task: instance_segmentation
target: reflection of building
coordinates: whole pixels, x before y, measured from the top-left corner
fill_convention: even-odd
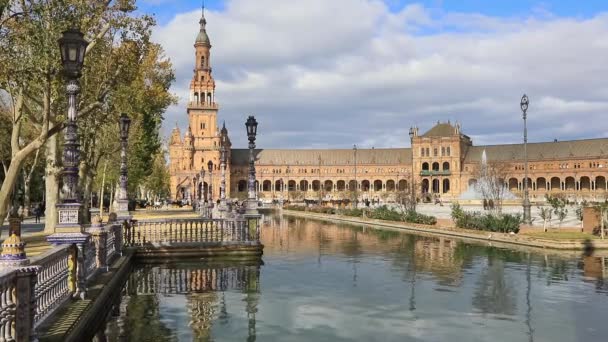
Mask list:
[[[335,199],[352,197],[347,193],[356,189],[361,198],[380,198],[400,190],[408,189],[413,181],[417,192],[436,194],[446,199],[455,198],[475,183],[482,152],[486,149],[489,162],[496,162],[504,166],[504,181],[512,193],[519,195],[523,192],[524,177],[523,144],[474,146],[472,140],[463,133],[459,124],[438,123],[421,136],[416,128],[412,129],[412,148],[378,149],[359,149],[355,151],[348,149],[300,150],[256,150],[257,190],[261,198],[303,198],[317,199],[321,195]],[[195,175],[211,160],[216,171],[219,164],[219,150],[223,136],[228,137],[227,129],[220,130],[217,124],[218,106],[214,97],[215,86],[210,67],[210,42],[205,30],[206,21],[202,18],[200,31],[195,43],[195,70],[190,86],[190,100],[188,105],[189,127],[183,138],[178,128],[174,129],[170,142],[171,172],[171,191],[173,199],[196,197],[210,180],[196,181]],[[600,199],[605,198],[608,187],[606,180],[608,164],[607,149],[608,139],[584,140],[528,144],[530,192],[532,199],[540,199],[547,193],[563,193],[573,196]],[[232,197],[245,196],[247,191],[248,149],[229,149],[227,168],[227,194]],[[218,189],[219,177],[214,177],[212,189]],[[213,191],[214,200],[219,197],[219,191]],[[230,148],[230,139],[224,143]]]
[[[431,273],[437,277],[440,281],[446,281],[451,285],[459,284],[462,279],[463,273],[461,272],[463,267],[463,260],[456,258],[455,251],[459,243],[455,240],[442,237],[437,238],[429,238],[416,240],[415,249],[416,256],[415,261],[417,270]]]

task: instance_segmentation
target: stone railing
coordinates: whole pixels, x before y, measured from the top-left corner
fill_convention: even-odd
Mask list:
[[[75,247],[71,245],[61,245],[54,248],[31,260],[31,264],[39,267],[36,277],[37,279],[35,289],[36,310],[34,318],[35,325],[37,325],[51,313],[68,299],[75,288],[70,288],[69,284],[74,282],[75,272],[70,272],[70,268],[74,269],[75,261]]]
[[[28,341],[35,338],[35,334],[33,334],[33,318],[35,311],[34,290],[36,267],[24,267],[17,269],[0,270],[0,341]]]
[[[136,247],[150,245],[171,245],[190,244],[213,245],[222,245],[259,243],[259,224],[251,225],[244,219],[229,220],[213,219],[175,219],[173,220],[150,220],[134,221],[130,226],[126,226],[123,234],[125,246]]]

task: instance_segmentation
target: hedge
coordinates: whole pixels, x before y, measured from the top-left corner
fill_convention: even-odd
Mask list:
[[[457,227],[484,231],[510,233],[510,232],[517,233],[519,232],[519,227],[522,222],[521,214],[505,214],[495,215],[490,213],[486,214],[483,214],[479,212],[465,212],[457,203],[452,206],[452,217]]]

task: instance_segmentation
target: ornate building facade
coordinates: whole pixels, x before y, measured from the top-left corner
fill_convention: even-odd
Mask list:
[[[426,194],[448,200],[458,199],[460,195],[477,182],[482,154],[486,152],[488,162],[501,166],[502,178],[511,192],[521,197],[524,185],[524,145],[518,144],[475,146],[470,138],[463,133],[459,123],[438,123],[421,135],[417,127],[412,127],[410,138],[411,148],[377,149],[332,149],[314,150],[260,149],[255,151],[257,178],[256,188],[259,198],[288,200],[319,199],[334,200],[351,198],[354,192],[359,199],[375,199],[390,200],[392,194],[410,189],[422,195]],[[243,198],[247,195],[248,149],[232,149],[227,129],[217,125],[218,105],[215,101],[215,88],[210,61],[211,44],[205,29],[206,22],[204,16],[200,19],[200,30],[195,42],[195,67],[190,89],[188,109],[189,127],[183,137],[177,127],[173,130],[170,141],[170,157],[171,191],[173,199],[195,199],[211,195],[214,200],[219,199],[219,160],[221,147],[225,146],[228,152],[226,170],[227,197]],[[589,139],[585,140],[528,143],[528,182],[532,202],[542,200],[546,194],[563,194],[573,200],[604,200],[608,193],[608,139]],[[206,171],[201,179],[201,169]],[[208,166],[213,170],[209,176]]]

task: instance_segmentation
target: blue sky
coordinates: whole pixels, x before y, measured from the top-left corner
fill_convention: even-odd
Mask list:
[[[390,10],[396,12],[411,4],[421,4],[436,11],[476,13],[492,16],[509,17],[526,17],[533,12],[546,11],[558,16],[583,17],[589,17],[608,9],[608,1],[604,0],[549,0],[545,1],[529,0],[422,0],[418,1],[384,0]],[[140,11],[155,14],[160,24],[165,24],[177,14],[201,7],[201,0],[144,0],[138,4]],[[205,5],[208,9],[218,11],[224,9],[225,1],[219,0],[206,0]]]
[[[347,148],[355,144],[362,147],[404,147],[409,145],[408,129],[415,124],[423,133],[439,121],[460,122],[464,133],[472,137],[475,145],[520,142],[522,125],[518,102],[524,92],[530,96],[529,122],[530,142],[608,137],[608,62],[608,9],[607,0],[555,1],[428,0],[424,1],[374,0],[206,0],[207,29],[213,46],[211,60],[216,83],[216,98],[220,105],[219,121],[225,121],[236,147],[246,145],[241,131],[246,115],[255,114],[261,126],[260,146],[267,148]],[[177,122],[183,133],[189,124],[185,109],[193,64],[193,42],[198,30],[200,0],[140,0],[140,12],[154,13],[159,22],[152,39],[162,44],[176,71],[176,82],[171,89],[181,100],[167,111],[163,131],[168,136]]]

